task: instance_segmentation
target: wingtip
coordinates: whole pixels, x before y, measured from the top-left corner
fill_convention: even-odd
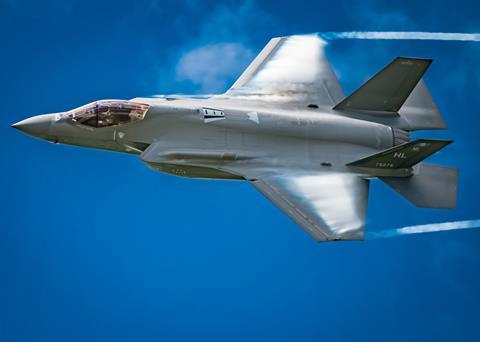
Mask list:
[[[421,61],[425,61],[431,63],[432,63],[434,59],[433,58],[423,57],[411,57],[403,56],[399,56],[395,59],[398,60],[408,60]]]

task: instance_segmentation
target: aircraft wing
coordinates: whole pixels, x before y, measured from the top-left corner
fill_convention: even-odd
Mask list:
[[[318,172],[290,171],[279,173],[266,173],[251,180],[253,185],[308,233],[320,242],[340,240],[362,240],[364,236],[364,230],[368,197],[369,181],[353,174],[332,172]]]
[[[319,105],[327,105],[332,107],[344,98],[344,94],[338,81],[325,55],[324,49],[327,43],[315,34],[305,36],[294,36],[273,38],[248,67],[234,84],[223,96],[232,97],[237,97],[267,101],[280,101],[294,103],[300,103],[305,106],[310,104]]]

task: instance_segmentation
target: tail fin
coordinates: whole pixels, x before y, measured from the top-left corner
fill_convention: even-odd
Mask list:
[[[369,80],[349,96],[336,105],[334,109],[339,110],[370,113],[375,113],[396,115],[431,63],[433,59],[425,59],[398,57],[397,58]]]
[[[410,129],[408,130],[424,130],[447,129],[447,127],[443,119],[439,110],[431,96],[422,78],[399,111],[399,115],[405,118]]]
[[[364,114],[369,114],[378,118],[373,121],[384,121],[386,117],[401,117],[400,121],[396,121],[391,125],[409,131],[424,129],[447,129],[439,111],[422,79],[422,77],[432,62],[432,59],[425,59],[398,57],[350,95],[335,106],[334,110]]]
[[[380,177],[381,180],[403,196],[417,207],[438,208],[455,208],[456,204],[456,200],[458,176],[458,172],[456,168],[449,168],[425,163],[421,163],[415,173],[410,177]]]
[[[375,170],[385,170],[408,169],[415,165],[452,142],[451,140],[435,140],[420,139],[400,145],[399,145],[381,152],[353,162],[346,165],[350,166]]]

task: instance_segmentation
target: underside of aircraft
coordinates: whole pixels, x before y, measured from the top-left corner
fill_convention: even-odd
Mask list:
[[[350,95],[345,95],[325,55],[326,42],[316,35],[273,38],[226,93],[206,98],[187,98],[175,96],[162,98],[136,98],[128,101],[120,100],[98,101],[71,111],[34,117],[12,125],[29,134],[59,143],[107,149],[138,154],[143,161],[156,170],[186,177],[220,179],[240,179],[248,181],[318,241],[361,240],[364,236],[370,179],[378,178],[416,206],[434,208],[455,208],[457,188],[457,169],[428,164],[422,161],[453,141],[448,140],[410,139],[411,132],[421,130],[443,130],[447,127],[422,78],[432,59],[398,57]]]

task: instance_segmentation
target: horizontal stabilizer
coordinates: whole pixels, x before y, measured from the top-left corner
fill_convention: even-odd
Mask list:
[[[425,59],[398,57],[397,58],[369,80],[349,96],[336,105],[333,109],[338,110],[369,113],[390,114],[396,115],[428,68],[432,61],[431,59]]]
[[[454,208],[456,205],[458,173],[457,169],[422,163],[415,174],[410,177],[380,177],[381,180],[403,196],[417,207],[436,208]]]
[[[451,140],[435,140],[419,139],[414,141],[399,145],[381,152],[348,164],[346,165],[356,167],[376,169],[401,169],[410,168],[439,150],[452,142]]]

